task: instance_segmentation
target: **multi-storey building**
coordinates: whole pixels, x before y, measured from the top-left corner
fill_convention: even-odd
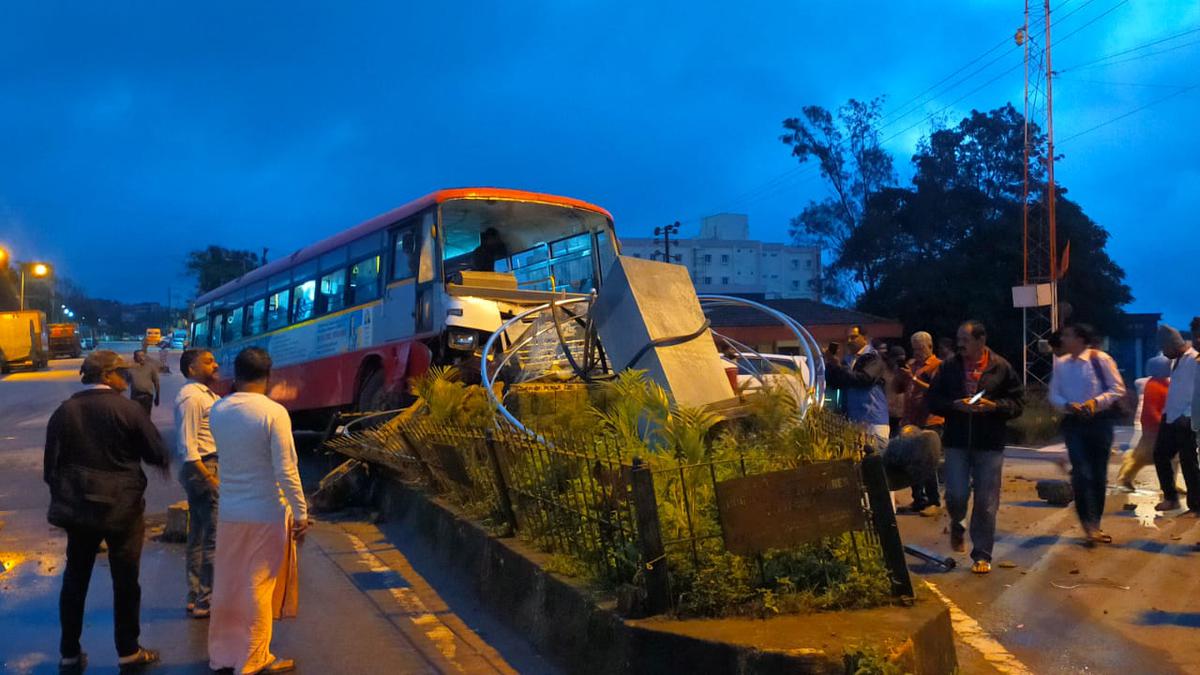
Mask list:
[[[815,282],[821,277],[820,248],[813,246],[796,246],[750,240],[748,232],[748,217],[743,214],[719,214],[703,218],[698,238],[671,239],[671,261],[687,266],[698,292],[705,293],[761,294],[767,298],[803,298],[820,301],[819,287]],[[663,241],[650,238],[621,237],[622,254],[642,258],[663,260]]]

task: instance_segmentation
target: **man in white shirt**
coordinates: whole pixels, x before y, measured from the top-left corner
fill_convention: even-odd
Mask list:
[[[1164,355],[1173,360],[1171,379],[1164,408],[1163,422],[1160,428],[1154,451],[1154,460],[1164,498],[1155,508],[1161,512],[1180,509],[1179,494],[1175,485],[1172,459],[1178,456],[1187,492],[1187,507],[1193,515],[1200,514],[1200,461],[1197,456],[1196,431],[1193,427],[1193,409],[1198,371],[1196,350],[1184,340],[1178,331],[1166,324],[1161,324],[1158,333],[1160,347]]]
[[[295,541],[301,541],[309,526],[306,501],[302,490],[290,420],[286,408],[266,397],[272,363],[267,351],[252,346],[241,351],[235,359],[234,393],[215,403],[211,413],[211,429],[221,456],[221,518],[218,524],[212,614],[208,635],[210,666],[213,670],[231,668],[236,673],[278,673],[295,669],[294,660],[277,658],[269,652],[274,618],[295,615],[297,583]]]
[[[1089,547],[1099,543],[1111,543],[1112,538],[1100,529],[1107,488],[1108,462],[1112,447],[1114,419],[1111,413],[1125,394],[1125,386],[1114,361],[1109,355],[1090,346],[1096,341],[1093,329],[1084,323],[1064,327],[1061,337],[1065,354],[1054,361],[1049,397],[1050,404],[1063,415],[1061,426],[1072,467],[1071,472],[1075,506]]]
[[[210,613],[219,489],[217,449],[210,428],[210,410],[219,397],[211,388],[217,383],[218,366],[211,352],[203,349],[188,349],[180,357],[180,370],[189,381],[178,393],[173,407],[177,432],[176,458],[181,468],[179,478],[187,496],[189,515],[186,556],[187,610],[194,618],[207,618]]]

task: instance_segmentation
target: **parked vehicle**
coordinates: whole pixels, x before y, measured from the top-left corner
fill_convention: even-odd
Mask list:
[[[803,383],[808,378],[808,368],[806,358],[796,355],[774,354],[762,354],[750,352],[737,353],[736,359],[726,357],[726,361],[737,366],[737,387],[741,390],[750,390],[764,386],[788,388],[799,401],[805,398]]]
[[[72,323],[49,324],[49,350],[51,358],[77,358],[81,356],[83,349],[77,324]]]
[[[78,332],[80,336],[80,341],[83,351],[96,349],[99,338],[96,329],[90,326],[84,325],[78,326]]]
[[[187,339],[188,333],[187,329],[176,329],[172,332],[169,346],[173,349],[185,349],[188,345]]]
[[[17,366],[28,366],[32,371],[47,368],[49,357],[49,349],[45,315],[42,311],[26,310],[22,311],[0,313],[0,372],[8,374]]]

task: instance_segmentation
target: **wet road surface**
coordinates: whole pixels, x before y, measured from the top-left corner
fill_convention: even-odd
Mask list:
[[[982,650],[961,639],[958,651],[962,672],[1103,673],[1200,673],[1200,552],[1193,546],[1200,541],[1200,520],[1175,513],[1155,517],[1153,506],[1160,500],[1153,466],[1140,472],[1137,493],[1127,494],[1110,487],[1102,526],[1114,539],[1114,544],[1091,549],[1082,547],[1082,533],[1073,506],[1050,506],[1036,497],[1036,480],[1068,477],[1056,462],[1066,455],[1060,444],[1037,451],[1011,449],[1007,452],[992,574],[981,576],[970,574],[968,554],[955,554],[959,567],[947,573],[927,564],[911,565],[982,629],[993,645],[982,640]],[[904,515],[899,518],[904,541],[950,556],[946,519]],[[1110,481],[1116,476],[1121,456],[1114,452],[1110,466]],[[1012,656],[1014,661],[998,660],[995,648]],[[908,493],[897,493],[898,504],[910,502]]]
[[[300,617],[276,623],[273,653],[298,660],[298,673],[467,673],[556,672],[521,639],[478,608],[452,580],[438,579],[439,588],[433,588],[406,556],[405,543],[392,540],[372,524],[349,517],[329,517],[319,522],[300,551]],[[9,673],[57,673],[57,603],[66,538],[44,520],[49,493],[41,477],[45,424],[56,405],[78,390],[79,359],[53,361],[49,371],[13,374],[0,380],[0,663]],[[148,471],[147,539],[141,566],[143,645],[161,650],[164,662],[149,673],[208,673],[206,650],[207,621],[185,617],[183,545],[158,541],[168,504],[185,499],[179,484]],[[89,673],[117,673],[112,637],[112,597],[106,559],[100,555],[89,590],[83,645],[90,659]],[[163,377],[162,406],[153,410],[153,419],[169,443],[175,439],[170,404],[184,379],[175,373]],[[302,460],[305,483],[315,480],[326,461]],[[167,363],[177,371],[178,352],[171,352]],[[133,345],[116,347],[128,355]]]

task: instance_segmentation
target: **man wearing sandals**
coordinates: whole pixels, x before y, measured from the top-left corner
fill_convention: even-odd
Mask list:
[[[213,405],[210,416],[211,431],[221,458],[221,516],[218,522],[208,645],[210,667],[214,670],[231,669],[237,674],[286,672],[295,669],[295,661],[275,657],[270,650],[274,619],[295,615],[297,607],[296,541],[301,541],[308,528],[307,507],[299,476],[290,420],[285,408],[266,396],[272,363],[267,351],[253,347],[240,351],[234,362],[234,392]]]
[[[112,583],[115,643],[122,674],[159,660],[158,653],[140,646],[140,559],[144,541],[144,494],[147,482],[141,463],[158,467],[167,475],[168,451],[159,433],[139,404],[120,395],[128,387],[125,370],[130,366],[111,350],[97,350],[88,355],[81,367],[81,380],[85,388],[60,405],[49,419],[44,456],[44,479],[51,491],[48,522],[65,530],[67,535],[66,561],[59,604],[61,630],[60,673],[81,673],[88,663],[80,644],[87,593],[100,543],[105,542]]]
[[[945,418],[944,442],[945,502],[951,521],[951,547],[957,553],[965,550],[964,539],[968,500],[973,489],[974,499],[970,523],[972,571],[978,574],[990,573],[1000,491],[1007,420],[1019,417],[1023,409],[1023,389],[1020,377],[1008,362],[986,346],[987,333],[982,323],[972,320],[962,323],[957,332],[958,353],[943,363],[927,394],[931,412]]]
[[[1087,324],[1074,324],[1062,329],[1062,339],[1065,355],[1055,360],[1049,393],[1049,404],[1063,415],[1061,427],[1071,464],[1071,475],[1077,513],[1084,531],[1086,545],[1093,546],[1099,543],[1111,543],[1112,539],[1100,527],[1106,497],[1108,464],[1112,449],[1114,417],[1119,401],[1125,396],[1125,386],[1114,361],[1108,354],[1091,347],[1095,339],[1094,331]]]

